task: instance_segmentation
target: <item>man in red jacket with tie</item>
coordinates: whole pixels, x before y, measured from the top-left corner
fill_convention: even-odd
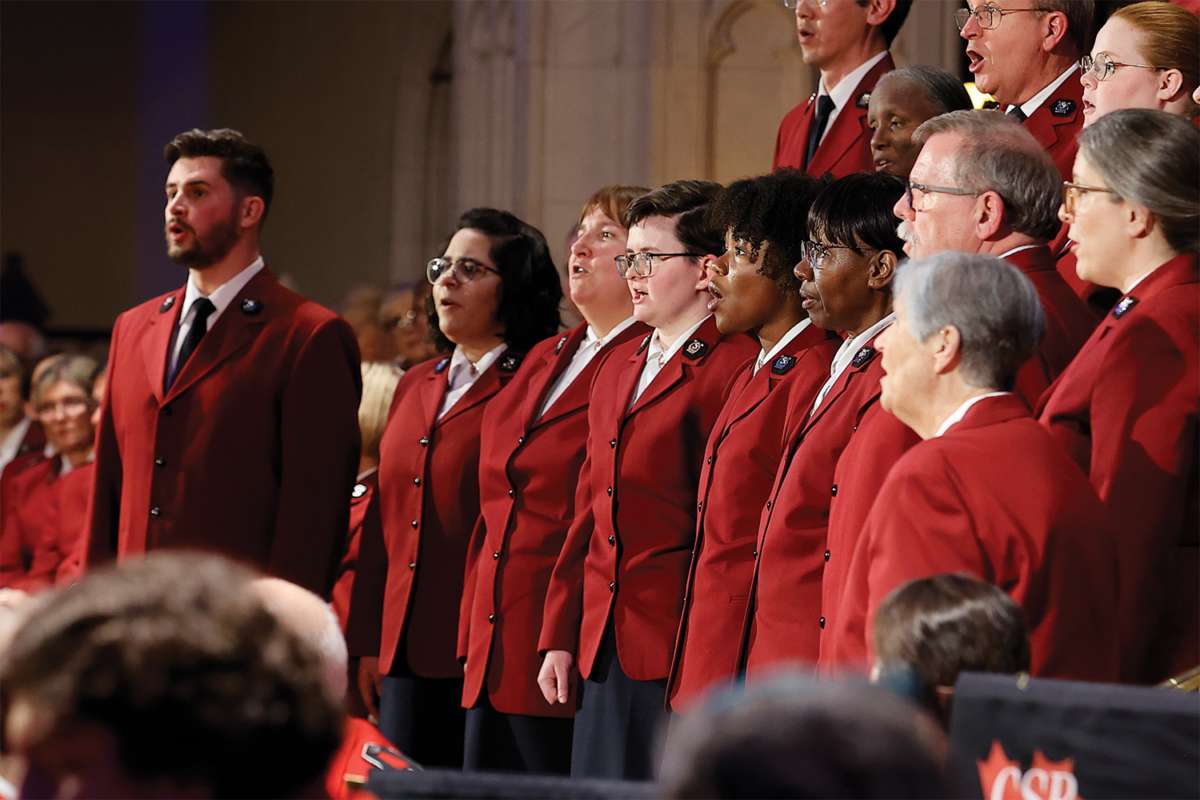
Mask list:
[[[361,384],[356,341],[350,327],[330,311],[283,288],[268,271],[259,252],[259,236],[273,193],[273,172],[263,151],[230,129],[181,133],[165,149],[171,167],[166,183],[165,229],[169,256],[190,273],[185,287],[123,313],[114,326],[108,369],[108,388],[98,431],[95,496],[89,526],[89,561],[96,562],[162,548],[194,548],[216,551],[325,595],[331,588],[348,526],[350,492],[360,460],[357,409]]]
[[[867,112],[870,95],[878,78],[895,67],[888,48],[908,15],[912,0],[785,0],[785,5],[795,9],[798,38],[805,63],[821,71],[818,91],[788,113],[779,127],[772,167],[792,166],[817,177],[829,171],[836,177],[873,168]]]

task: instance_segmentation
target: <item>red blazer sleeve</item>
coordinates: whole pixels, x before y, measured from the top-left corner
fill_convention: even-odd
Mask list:
[[[594,524],[591,487],[591,457],[589,451],[580,470],[575,503],[576,515],[569,529],[562,549],[553,571],[547,592],[538,651],[543,653],[549,650],[564,650],[577,655],[582,620],[584,564],[589,550]]]
[[[349,523],[349,504],[359,463],[361,440],[357,414],[361,391],[358,347],[349,326],[338,318],[317,327],[301,350],[281,397],[282,470],[277,522],[267,572],[326,595],[332,585],[344,547]]]

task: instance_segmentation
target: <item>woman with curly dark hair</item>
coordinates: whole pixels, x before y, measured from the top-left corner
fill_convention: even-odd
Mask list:
[[[379,487],[381,520],[388,561],[377,666],[382,677],[379,704],[379,726],[384,735],[420,764],[461,768],[464,736],[463,669],[456,656],[456,637],[468,542],[479,517],[479,454],[481,425],[486,404],[513,377],[530,346],[558,331],[562,289],[543,234],[507,212],[483,208],[463,213],[442,255],[427,263],[427,276],[434,289],[427,305],[433,337],[453,354],[415,366],[400,380],[380,447]],[[351,628],[355,614],[378,605],[378,599],[367,602],[357,590],[351,604]],[[362,669],[370,673],[374,665],[368,657]],[[367,578],[364,591],[379,581]]]
[[[719,194],[707,211],[710,220],[724,235],[725,250],[713,267],[708,287],[712,297],[708,305],[722,334],[750,333],[762,344],[757,358],[742,372],[709,437],[701,470],[696,538],[668,688],[669,703],[674,711],[685,711],[711,689],[732,683],[754,566],[755,533],[782,457],[787,408],[794,403],[810,405],[827,377],[840,339],[832,332],[813,326],[801,303],[800,282],[793,273],[808,235],[806,223],[810,204],[824,185],[820,180],[788,167],[764,176],[734,182]]]

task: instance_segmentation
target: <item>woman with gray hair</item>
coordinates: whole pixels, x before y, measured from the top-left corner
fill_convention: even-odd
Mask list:
[[[85,525],[87,498],[92,481],[92,461],[95,438],[93,412],[99,401],[92,395],[98,370],[97,361],[82,355],[59,355],[42,363],[36,372],[31,401],[54,455],[31,464],[5,484],[3,521],[0,530],[0,586],[32,593],[53,585],[73,558]]]
[[[1079,277],[1118,290],[1122,296],[1073,361],[1041,399],[1037,415],[1085,471],[1110,512],[1117,530],[1121,572],[1119,624],[1123,681],[1157,682],[1200,663],[1200,486],[1197,480],[1200,353],[1197,340],[1200,312],[1197,253],[1200,248],[1200,131],[1179,117],[1158,111],[1125,108],[1106,115],[1082,132],[1071,181],[1065,182],[1061,218],[1068,224]]]

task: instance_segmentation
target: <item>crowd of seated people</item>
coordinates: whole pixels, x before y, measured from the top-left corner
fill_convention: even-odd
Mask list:
[[[254,610],[303,607],[317,634],[285,621],[289,637],[336,644],[321,691],[358,717],[354,734],[426,767],[641,780],[663,776],[672,797],[836,790],[815,766],[835,767],[816,721],[843,705],[847,737],[864,725],[880,733],[845,759],[886,757],[873,790],[898,797],[939,795],[937,722],[949,719],[954,678],[962,671],[1027,672],[1037,677],[1152,685],[1200,666],[1200,30],[1195,14],[1159,0],[1131,4],[1110,15],[1087,51],[1091,0],[1053,0],[1005,9],[973,0],[956,16],[977,81],[1003,108],[976,111],[958,79],[928,65],[895,70],[886,49],[909,8],[904,0],[791,0],[806,61],[821,73],[820,89],[782,123],[773,171],[722,185],[706,180],[601,187],[582,205],[562,282],[543,232],[508,211],[479,207],[463,212],[420,283],[349,293],[337,318],[276,287],[255,249],[273,180],[263,154],[232,131],[187,133],[208,148],[172,157],[166,226],[172,257],[190,269],[188,286],[121,317],[108,372],[87,356],[58,355],[35,362],[0,344],[0,604],[26,615],[4,667],[4,714],[18,716],[16,749],[37,769],[44,732],[84,729],[110,747],[113,721],[42,673],[88,641],[59,642],[88,585],[113,616],[185,612],[120,588],[122,569],[202,595],[231,586],[226,622],[251,638],[281,635]],[[218,473],[226,489],[203,513],[239,515],[229,487],[253,485],[272,531],[192,530],[184,506]],[[207,167],[245,216],[236,246],[215,255],[198,234],[209,198],[171,192]],[[108,786],[235,792],[210,773],[162,776],[123,753],[102,765]],[[866,674],[917,701],[930,716],[859,692],[774,681],[781,668],[828,680]],[[262,583],[193,554],[139,568],[138,554],[180,549],[217,551],[290,583]],[[279,337],[242,376],[226,360],[263,328]],[[255,458],[205,442],[250,424]],[[312,758],[327,765],[345,726],[339,711]],[[807,748],[803,759],[759,748],[781,730]],[[337,413],[337,449],[306,444]],[[303,482],[320,458],[340,480]],[[327,786],[336,794],[363,765],[352,761]],[[129,354],[161,346],[164,354],[145,370]],[[564,288],[583,321],[563,328]],[[226,269],[241,295],[204,281]],[[246,392],[232,416],[212,398]],[[745,704],[711,699],[744,684]],[[302,498],[329,513],[299,514]],[[325,726],[328,708],[303,711]]]

